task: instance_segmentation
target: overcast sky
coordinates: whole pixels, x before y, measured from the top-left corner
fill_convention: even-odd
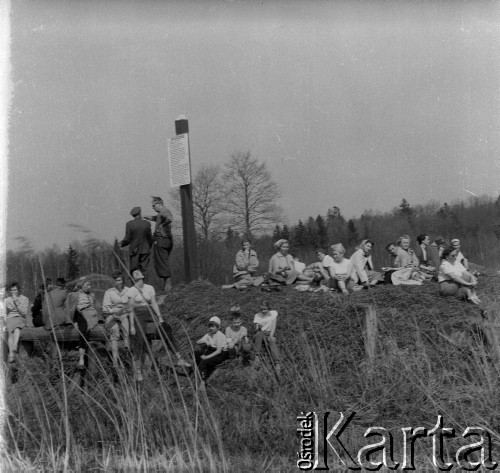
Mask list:
[[[175,136],[174,120],[182,113],[189,119],[193,173],[203,164],[222,163],[236,152],[249,150],[253,156],[266,162],[283,195],[281,201],[289,225],[338,205],[346,218],[359,216],[365,209],[388,211],[405,197],[412,205],[436,200],[441,203],[483,194],[496,197],[500,190],[500,50],[499,2],[495,1],[235,1],[92,1],[14,0],[11,5],[10,41],[12,96],[9,115],[7,248],[16,248],[15,236],[29,237],[35,247],[65,246],[80,236],[67,223],[82,225],[110,242],[122,238],[131,207],[138,205],[150,213],[150,195],[167,196],[170,189],[166,139]]]

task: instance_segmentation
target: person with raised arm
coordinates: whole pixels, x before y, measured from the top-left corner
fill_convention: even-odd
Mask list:
[[[155,229],[153,235],[154,242],[153,247],[153,253],[154,267],[158,277],[162,280],[163,284],[162,290],[167,291],[171,291],[172,287],[171,279],[172,275],[169,259],[170,254],[173,248],[173,238],[171,228],[173,217],[171,211],[165,207],[162,197],[152,196],[152,208],[158,214],[154,216],[144,216],[145,219],[156,222]]]

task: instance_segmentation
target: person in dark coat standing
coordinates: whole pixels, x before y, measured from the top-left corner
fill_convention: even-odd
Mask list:
[[[154,243],[153,250],[155,271],[163,283],[163,290],[168,292],[172,289],[171,280],[172,273],[169,262],[169,256],[173,247],[173,241],[171,227],[173,218],[170,210],[165,207],[163,200],[159,197],[152,196],[152,207],[158,215],[153,216],[146,216],[143,218],[156,222],[154,234]]]
[[[142,218],[140,207],[134,207],[130,213],[134,218],[134,219],[126,223],[126,232],[125,237],[120,244],[121,247],[129,246],[130,260],[130,273],[138,269],[145,275],[148,269],[153,241],[150,222]]]

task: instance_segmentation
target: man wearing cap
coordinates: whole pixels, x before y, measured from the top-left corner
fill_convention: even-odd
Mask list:
[[[134,207],[130,212],[130,213],[134,219],[127,222],[126,225],[126,232],[125,237],[120,244],[121,247],[129,246],[130,264],[130,272],[139,269],[143,274],[147,274],[153,241],[150,222],[142,218],[140,207]]]
[[[171,271],[169,261],[169,256],[173,246],[173,241],[171,229],[171,224],[173,220],[172,213],[165,206],[162,199],[159,197],[152,196],[152,207],[158,215],[153,216],[146,216],[143,218],[156,222],[153,238],[154,236],[153,257],[155,270],[158,276],[163,282],[163,291],[171,291]]]

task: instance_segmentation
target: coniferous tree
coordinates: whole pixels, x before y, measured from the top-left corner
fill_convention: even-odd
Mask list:
[[[316,221],[313,217],[309,217],[307,223],[306,227],[307,229],[307,246],[311,248],[318,246],[318,242],[317,241],[318,237]]]
[[[290,240],[290,233],[289,229],[287,225],[283,225],[283,227],[280,233],[280,237],[283,239]]]
[[[413,210],[410,205],[408,201],[404,198],[403,198],[401,203],[399,206],[400,211],[399,209],[401,215],[407,217],[413,215]]]
[[[349,219],[347,224],[348,238],[348,245],[356,245],[359,240],[359,235],[355,224],[353,220]]]
[[[319,247],[325,248],[328,244],[328,231],[326,223],[324,218],[320,215],[318,215],[315,222],[316,222],[317,230],[317,242],[316,242]]]
[[[124,264],[125,264],[125,261],[123,251],[116,237],[113,244],[112,256],[111,261],[112,266],[115,266],[120,268],[121,270],[121,266],[120,262]]]
[[[344,240],[346,231],[345,230],[345,220],[341,213],[340,208],[335,206],[327,210],[327,226],[328,240],[332,243],[340,243]]]
[[[277,224],[274,229],[273,232],[273,242],[274,242],[278,241],[281,237],[281,229],[279,225]]]
[[[302,221],[300,219],[297,225],[294,230],[293,235],[294,246],[298,247],[302,247],[306,245],[307,235],[307,230]]]
[[[77,252],[73,248],[70,244],[67,251],[66,261],[67,273],[67,279],[70,281],[74,280],[78,278],[80,273],[79,266],[79,256]]]

